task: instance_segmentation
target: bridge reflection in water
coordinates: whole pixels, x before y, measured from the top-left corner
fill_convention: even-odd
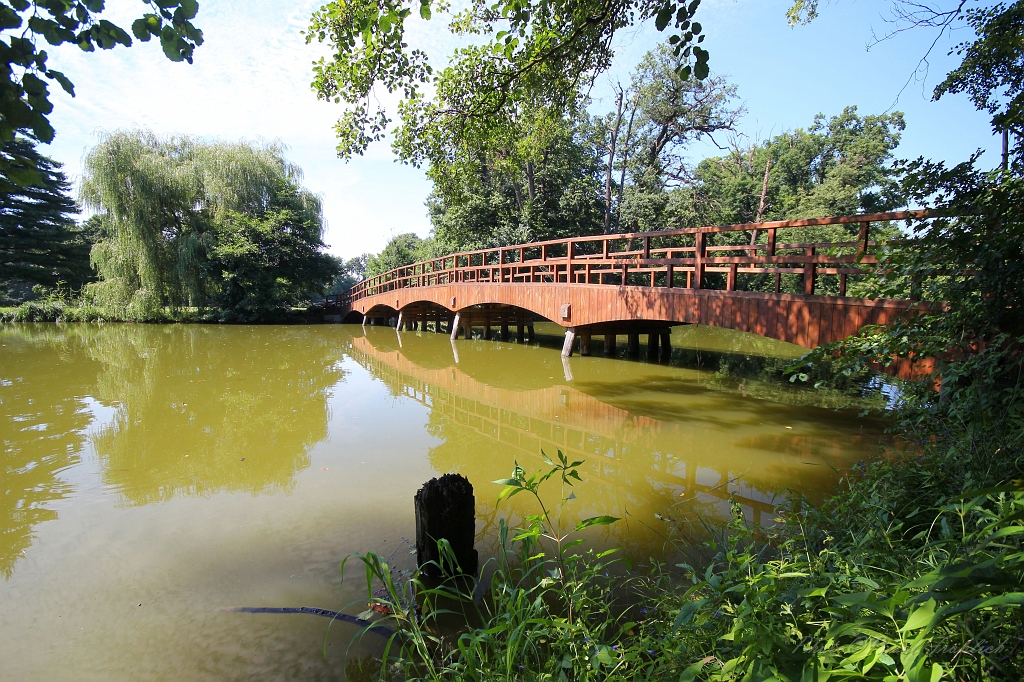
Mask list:
[[[476,485],[479,542],[486,551],[496,536],[498,518],[508,515],[505,505],[496,510],[494,502],[500,489],[488,482],[508,476],[515,460],[529,472],[544,468],[541,451],[553,457],[559,449],[571,459],[585,460],[576,499],[567,508],[566,524],[597,514],[623,516],[626,520],[611,526],[601,544],[612,542],[639,556],[663,554],[664,535],[723,523],[729,518],[729,499],[739,502],[748,519],[771,525],[775,507],[793,488],[815,499],[832,486],[835,476],[829,465],[840,467],[877,451],[879,425],[859,423],[852,415],[805,404],[758,400],[716,384],[713,373],[654,364],[624,363],[598,358],[571,359],[572,382],[565,381],[558,353],[535,347],[487,342],[461,343],[458,363],[446,337],[427,333],[397,335],[393,329],[377,328],[352,337],[350,355],[393,393],[429,408],[428,431],[440,441],[428,454],[436,472],[459,471]],[[511,506],[518,514],[535,512],[522,495]],[[557,484],[548,487],[549,502],[557,500]],[[778,386],[780,397],[793,397],[788,389]]]

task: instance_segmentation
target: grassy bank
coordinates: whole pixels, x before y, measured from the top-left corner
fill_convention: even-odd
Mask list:
[[[925,392],[919,401],[910,392],[898,412],[898,442],[882,456],[844,473],[836,493],[816,509],[802,499],[778,510],[777,524],[769,529],[749,525],[736,506],[734,520],[716,541],[678,547],[689,560],[675,565],[626,566],[615,554],[575,553],[576,528],[560,529],[558,509],[570,493],[575,463],[554,462],[550,471],[530,478],[517,469],[503,493],[535,495],[538,513],[513,530],[502,526],[502,551],[484,589],[429,585],[414,575],[410,581],[396,581],[385,561],[373,553],[358,558],[368,566],[368,597],[392,612],[383,619],[399,630],[382,662],[352,661],[349,679],[516,680],[967,680],[1024,679],[1024,649],[1021,630],[1024,599],[1024,492],[1020,479],[1022,431],[1015,386],[999,414],[963,413],[962,406]],[[473,627],[453,628],[449,611],[462,612],[457,620]],[[619,522],[602,516],[590,523]],[[371,596],[383,584],[386,596]]]
[[[69,300],[57,297],[52,297],[23,303],[16,307],[0,307],[0,323],[45,322],[128,322],[161,323],[225,323],[220,310],[189,307],[185,308],[166,308],[142,317],[126,314],[123,310],[92,304],[85,300]],[[249,323],[309,323],[322,322],[322,314],[308,315],[305,308],[290,308],[270,311],[258,320],[245,320]]]

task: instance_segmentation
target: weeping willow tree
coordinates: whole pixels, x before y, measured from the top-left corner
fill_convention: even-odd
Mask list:
[[[223,271],[224,260],[216,257],[225,236],[234,244],[234,254],[247,253],[258,261],[233,259],[234,266],[297,271],[300,282],[270,271],[269,281],[277,283],[275,295],[250,290],[241,295],[260,298],[263,303],[241,317],[254,318],[305,293],[312,293],[332,278],[334,261],[321,252],[324,223],[319,197],[300,187],[301,170],[285,159],[280,144],[210,143],[185,136],[163,138],[142,129],[109,133],[86,157],[82,193],[83,204],[100,214],[105,237],[92,250],[92,261],[101,279],[89,291],[96,303],[108,307],[128,319],[152,319],[187,307],[203,307],[212,302],[224,304],[223,288],[231,285],[232,273]],[[288,251],[280,258],[261,253],[276,244],[238,244],[238,222],[261,223],[272,215],[271,227],[246,233],[274,243],[274,236],[302,240],[304,248],[296,249],[278,239],[276,245]],[[249,288],[260,285],[258,278],[247,277]],[[282,220],[282,203],[288,207]],[[280,287],[282,279],[291,285]]]

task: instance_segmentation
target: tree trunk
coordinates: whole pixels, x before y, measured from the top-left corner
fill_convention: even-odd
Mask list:
[[[621,223],[621,209],[623,197],[628,160],[632,129],[638,104],[634,101],[627,128],[621,164],[620,181],[618,191],[616,218],[616,229]]]
[[[608,153],[608,159],[606,167],[605,190],[605,197],[604,234],[611,233],[612,207],[612,179],[618,134],[622,119],[622,108],[624,92],[619,84],[616,96],[616,115],[615,122],[611,130],[610,137],[607,147]]]
[[[760,198],[759,207],[756,216],[755,223],[759,223],[763,222],[763,216],[766,206],[766,199],[771,163],[771,157],[766,162],[765,170]],[[751,246],[755,246],[758,235],[758,230],[754,228],[750,243]]]

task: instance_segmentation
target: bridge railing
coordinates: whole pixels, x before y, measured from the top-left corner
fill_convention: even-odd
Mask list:
[[[493,284],[558,283],[593,285],[707,288],[736,291],[740,274],[774,277],[774,292],[780,292],[782,275],[798,275],[805,295],[813,295],[821,275],[838,276],[838,296],[846,296],[848,276],[867,274],[866,266],[877,264],[876,241],[871,239],[871,224],[925,217],[925,211],[903,211],[848,216],[714,226],[636,233],[623,233],[578,237],[456,253],[398,268],[362,281],[344,293],[328,297],[328,303],[350,304],[363,298],[403,288],[466,283]],[[800,242],[802,227],[835,226],[836,241]]]

